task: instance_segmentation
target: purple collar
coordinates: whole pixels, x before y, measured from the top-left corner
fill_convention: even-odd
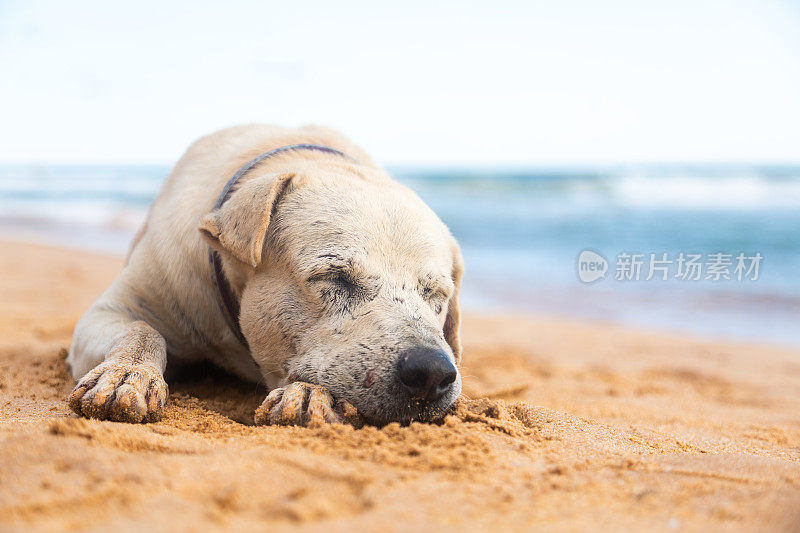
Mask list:
[[[248,344],[241,330],[239,319],[239,301],[235,296],[228,281],[224,275],[221,258],[217,251],[210,247],[208,255],[211,273],[211,277],[220,310],[231,330],[239,341],[247,348]],[[340,151],[323,145],[307,144],[296,144],[277,148],[262,154],[243,165],[224,186],[214,206],[214,210],[219,209],[231,195],[233,188],[241,178],[261,162],[269,158],[284,152],[304,150],[328,153],[340,156],[353,161],[353,159]]]

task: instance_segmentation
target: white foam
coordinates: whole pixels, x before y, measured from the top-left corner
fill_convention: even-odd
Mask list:
[[[610,197],[615,203],[631,207],[685,209],[741,209],[787,207],[800,207],[800,180],[768,178],[755,175],[743,175],[719,177],[715,176],[709,177],[682,175],[655,177],[633,174],[616,179],[608,180]]]

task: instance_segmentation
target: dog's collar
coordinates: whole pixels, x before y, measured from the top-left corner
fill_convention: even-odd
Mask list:
[[[211,273],[211,277],[220,310],[231,330],[239,341],[246,347],[249,347],[241,329],[239,318],[239,302],[232,291],[231,286],[224,274],[220,254],[210,246],[208,254]],[[220,193],[214,206],[214,210],[218,209],[228,200],[234,187],[240,179],[262,161],[274,156],[285,152],[306,150],[333,154],[354,161],[351,157],[338,150],[323,145],[309,144],[297,144],[280,147],[266,152],[251,160],[241,167],[225,185]]]

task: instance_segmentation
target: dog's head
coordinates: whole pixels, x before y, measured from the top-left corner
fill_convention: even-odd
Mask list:
[[[241,299],[240,322],[253,356],[273,386],[285,379],[317,383],[353,404],[364,417],[375,422],[433,420],[443,416],[461,392],[458,292],[463,268],[459,248],[447,228],[414,192],[378,174],[369,180],[347,171],[324,174],[311,168],[299,173],[256,177],[242,185],[221,208],[206,216],[200,228],[207,241],[225,256],[228,269],[245,280]]]

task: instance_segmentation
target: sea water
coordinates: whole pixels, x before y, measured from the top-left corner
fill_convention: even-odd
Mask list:
[[[492,168],[392,168],[393,176],[416,191],[447,224],[461,245],[466,266],[462,303],[469,310],[525,312],[574,317],[690,333],[704,337],[800,345],[800,167],[744,165],[653,165],[608,167],[514,169]],[[24,166],[0,166],[0,229],[4,238],[36,240],[84,249],[124,253],[169,169],[157,166]],[[605,275],[589,284],[581,280],[578,257],[588,249],[607,262]],[[677,262],[681,254],[699,255],[704,268],[699,279],[680,279]],[[735,268],[738,254],[751,258],[760,255],[757,275],[737,279]],[[731,255],[727,278],[708,275],[713,254]],[[647,280],[651,256],[672,262]],[[623,268],[631,255],[641,262],[639,276]]]

